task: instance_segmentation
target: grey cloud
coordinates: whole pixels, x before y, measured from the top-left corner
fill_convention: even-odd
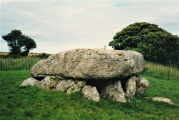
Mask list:
[[[146,1],[142,2],[133,0],[127,0],[120,2],[116,0],[106,0],[100,1],[92,0],[88,1],[84,0],[75,1],[69,0],[48,0],[42,1],[44,0],[17,1],[14,1],[7,2],[2,2],[1,5],[1,31],[0,36],[4,35],[8,33],[13,29],[18,29],[22,31],[22,33],[31,37],[37,42],[38,48],[33,51],[56,53],[55,50],[61,51],[76,47],[89,47],[91,48],[96,47],[100,48],[108,44],[109,41],[111,41],[116,32],[120,31],[123,28],[135,22],[149,22],[157,24],[165,29],[170,32],[179,34],[177,28],[178,22],[177,1],[162,2]],[[2,38],[0,38],[0,43],[2,43]]]

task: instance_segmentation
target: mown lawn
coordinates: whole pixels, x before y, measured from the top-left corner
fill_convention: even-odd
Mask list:
[[[150,88],[143,94],[137,94],[130,102],[124,103],[120,103],[108,100],[101,99],[100,102],[95,102],[86,100],[82,97],[81,93],[77,93],[69,95],[66,95],[65,93],[54,91],[48,91],[34,87],[19,87],[23,80],[30,77],[29,70],[20,70],[18,71],[0,71],[0,120],[53,120],[179,120],[179,81],[175,80],[168,80],[150,77],[149,75],[143,74],[142,76],[149,80]],[[174,101],[175,105],[171,105],[164,103],[154,102],[150,99],[157,96],[170,98]]]

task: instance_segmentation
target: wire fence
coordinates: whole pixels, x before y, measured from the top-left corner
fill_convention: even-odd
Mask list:
[[[163,65],[164,64],[160,64],[149,62],[147,62],[145,66],[146,70],[145,73],[153,77],[155,77],[167,79],[179,80],[179,71],[178,64],[173,64],[167,63]]]
[[[30,70],[31,67],[40,60],[41,60],[41,58],[35,57],[23,57],[21,58],[0,58],[0,70]]]

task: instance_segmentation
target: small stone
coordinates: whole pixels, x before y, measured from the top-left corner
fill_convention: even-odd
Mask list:
[[[39,81],[34,78],[29,78],[25,80],[24,80],[22,84],[19,86],[33,86],[37,85],[38,86],[40,81]]]
[[[153,101],[164,102],[170,104],[174,104],[171,99],[162,97],[156,97],[152,98]]]

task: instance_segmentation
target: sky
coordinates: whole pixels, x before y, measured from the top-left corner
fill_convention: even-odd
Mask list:
[[[107,45],[113,38],[113,36],[127,26],[136,22],[147,22],[155,24],[169,32],[175,35],[179,35],[179,0],[0,0],[0,36],[7,35],[12,30],[21,30],[22,34],[31,37],[36,43],[38,47],[30,51],[34,53],[46,53],[53,54],[64,51],[77,48],[103,48],[106,46],[107,49],[113,49]],[[0,37],[0,52],[8,52],[9,48],[7,47],[7,43]]]

